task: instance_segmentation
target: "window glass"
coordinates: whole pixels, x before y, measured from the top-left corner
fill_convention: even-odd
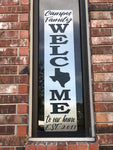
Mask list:
[[[79,8],[79,4],[78,0],[48,0],[40,0],[38,5],[37,8],[39,8],[39,29],[38,27],[39,32],[38,49],[37,48],[38,54],[38,100],[37,98],[38,104],[37,104],[38,109],[37,134],[38,137],[84,137],[86,136],[85,125],[84,104],[83,88],[83,84],[82,59],[81,40],[80,19]],[[45,114],[45,109],[47,102],[45,105],[45,96],[46,98],[45,91],[45,84],[48,84],[48,87],[50,83],[47,83],[46,75],[47,69],[48,68],[45,68],[47,61],[46,56],[47,58],[49,57],[45,55],[45,51],[47,50],[45,44],[45,39],[47,42],[47,28],[45,28],[45,15],[49,10],[49,16],[51,12],[57,13],[62,12],[67,13],[71,12],[72,22],[71,20],[72,24],[71,26],[70,22],[66,22],[69,24],[67,27],[62,25],[62,29],[64,29],[64,27],[66,27],[65,31],[69,29],[71,30],[71,37],[73,41],[72,45],[70,45],[70,48],[73,44],[73,50],[74,57],[73,55],[74,60],[74,64],[70,65],[73,68],[71,69],[76,71],[73,73],[73,77],[71,74],[71,79],[75,80],[75,81],[71,87],[67,88],[68,90],[72,90],[75,86],[75,101],[76,102],[72,101],[72,105],[76,105],[75,110],[76,113],[73,113],[73,118],[77,118],[77,129],[72,131],[71,130],[69,131],[67,126],[67,131],[63,131],[63,127],[62,126],[62,130],[56,130],[51,131],[46,128],[47,129],[44,128],[45,124],[44,120],[46,115]],[[50,47],[51,45],[49,54],[56,53],[52,51],[54,45],[54,50],[57,49],[57,53],[61,53],[59,46],[66,48],[62,43],[68,39],[68,35],[67,33],[66,37],[67,38],[58,36],[56,37],[52,35],[54,35],[59,35],[59,33],[60,32],[56,33],[52,34],[50,32],[50,39],[52,44],[53,39],[55,43],[55,38],[57,38],[56,43],[57,41],[57,45],[53,44],[52,46],[49,41]],[[53,68],[55,69],[54,73],[50,71],[50,76],[54,77],[55,73],[55,70],[59,75],[62,71],[64,74],[64,72],[62,68],[57,66]],[[54,97],[56,96],[55,94],[57,94],[57,99],[59,95],[55,92],[54,86],[56,83],[53,79],[54,78],[49,79],[53,82],[50,93],[51,96],[54,88]],[[51,31],[57,29],[58,26],[50,26],[51,30]],[[57,62],[57,64],[64,64],[64,61],[60,63],[60,58],[58,61],[56,60],[52,62]],[[63,115],[61,114],[57,114],[57,118]],[[70,49],[66,50],[65,49],[62,53],[66,51],[70,51]],[[66,35],[65,34],[65,32],[60,34],[60,35]],[[57,55],[57,57],[62,57],[62,55]],[[51,112],[48,108],[48,114]],[[61,83],[59,84],[57,80],[57,85],[58,84],[61,85]],[[61,41],[57,39],[61,38]],[[66,84],[61,86],[61,87],[66,85]],[[63,88],[62,89],[66,90],[67,89]],[[64,96],[66,94],[65,90]],[[69,71],[66,72],[65,70],[65,74]],[[38,34],[36,33],[34,32],[34,34]],[[68,94],[68,98],[70,98],[69,96]],[[63,103],[66,101],[62,101]],[[68,43],[67,46],[69,47]],[[53,58],[53,55],[52,57],[49,58]],[[60,44],[58,44],[59,41]],[[58,102],[61,103],[61,101]],[[71,121],[70,124],[72,123]]]

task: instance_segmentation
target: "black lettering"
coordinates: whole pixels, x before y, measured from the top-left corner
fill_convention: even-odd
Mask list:
[[[68,109],[64,111],[64,106],[69,107],[68,103],[50,103],[53,107],[53,112],[50,113],[53,114],[68,114],[70,111],[70,109]],[[60,111],[59,112],[59,110],[60,110]]]
[[[51,118],[49,114],[46,119],[46,123],[51,122]]]
[[[63,100],[71,100],[69,97],[69,91],[71,90],[63,90],[60,95],[59,92],[56,90],[50,90],[51,94],[51,99],[49,100],[58,100],[56,99],[61,100],[63,98]],[[64,99],[63,96],[63,94],[64,95]],[[55,97],[56,97],[56,98],[55,99]]]
[[[67,36],[65,35],[50,35],[52,38],[52,43],[49,44],[65,44],[69,41],[67,40],[63,41],[63,38],[67,38]],[[60,42],[59,43],[59,41],[60,41]]]
[[[66,28],[69,24],[50,24],[49,25],[54,33],[57,33],[59,31],[62,33],[64,33]],[[62,25],[64,26],[62,29]],[[54,27],[57,26],[57,28]]]
[[[49,61],[51,62],[50,63],[54,66],[60,66],[60,67],[68,65],[70,63],[60,64],[56,63],[57,58],[58,59],[62,59],[66,61],[68,60],[67,57],[55,57]]]

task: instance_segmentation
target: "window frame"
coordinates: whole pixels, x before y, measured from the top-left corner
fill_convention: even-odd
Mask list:
[[[37,12],[33,12],[33,5],[34,0],[32,0],[30,5],[30,78],[29,97],[29,140],[32,141],[81,141],[79,142],[85,141],[83,142],[90,141],[95,141],[95,130],[94,125],[95,127],[94,118],[93,104],[92,91],[92,87],[91,64],[91,60],[90,47],[89,42],[90,44],[89,37],[89,26],[88,17],[89,19],[88,12],[88,2],[87,0],[83,3],[85,3],[85,8],[82,1],[83,0],[80,0],[81,15],[82,19],[80,19],[81,23],[81,41],[82,57],[82,61],[86,63],[82,63],[83,67],[83,74],[86,76],[83,76],[83,89],[85,88],[87,89],[87,93],[85,90],[84,95],[84,96],[86,100],[84,105],[85,105],[89,104],[90,108],[90,112],[89,112],[91,120],[91,137],[64,137],[48,138],[50,137],[44,138],[36,137],[37,132],[37,128],[36,123],[37,125],[37,120],[34,118],[37,118],[37,114],[36,112],[36,116],[32,115],[32,110],[38,112],[37,111],[37,103],[36,99],[38,99],[37,90],[38,75],[38,61],[37,59],[38,53],[36,50],[35,53],[33,51],[35,47],[38,47],[38,42],[35,42],[34,43],[33,36],[33,30],[38,33],[38,20],[34,14],[39,12],[37,8]],[[85,112],[87,112],[88,112],[87,107],[86,105],[85,107]],[[38,35],[37,33],[37,37],[35,37],[37,41],[38,41]],[[85,113],[85,118],[88,118]],[[83,12],[85,12],[85,18]],[[38,3],[38,0],[35,2]],[[84,48],[85,46],[85,50],[83,50]],[[34,106],[33,109],[32,108],[32,106]],[[36,73],[37,75],[37,76],[35,75]],[[87,69],[87,74],[86,72]],[[87,55],[86,54],[87,51]],[[87,60],[86,59],[87,56]]]

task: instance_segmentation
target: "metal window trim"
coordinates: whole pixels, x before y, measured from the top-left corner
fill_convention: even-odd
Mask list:
[[[85,3],[85,9],[86,13],[85,11],[86,15],[86,29],[87,39],[87,43],[88,57],[88,66],[89,80],[89,86],[90,100],[89,98],[90,104],[90,108],[91,122],[91,129],[92,137],[95,137],[95,120],[94,116],[93,101],[93,96],[92,81],[92,75],[91,71],[92,73],[91,69],[92,71],[91,66],[92,68],[91,59],[91,55],[90,40],[90,26],[89,21],[88,6],[88,0],[86,0]]]
[[[28,124],[29,122],[28,131],[28,136],[29,136],[28,140],[31,141],[72,141],[85,142],[89,141],[90,142],[94,142],[95,140],[95,126],[94,115],[93,106],[92,87],[92,83],[91,66],[91,61],[90,44],[90,40],[89,27],[89,23],[88,19],[89,21],[88,8],[88,0],[85,1],[86,13],[86,23],[87,39],[88,55],[88,67],[89,71],[88,69],[89,77],[89,85],[90,101],[90,107],[91,123],[91,131],[92,137],[72,138],[74,137],[70,138],[33,138],[32,135],[32,84],[33,68],[33,1],[35,0],[31,0],[30,3],[30,70],[29,77],[30,75],[29,82],[29,119]]]

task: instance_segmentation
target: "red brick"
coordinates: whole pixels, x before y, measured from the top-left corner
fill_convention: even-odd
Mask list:
[[[89,4],[89,11],[112,11],[113,9],[113,4],[111,3],[91,3],[93,4]]]
[[[0,38],[3,39],[13,39],[18,38],[18,31],[0,31]]]
[[[57,150],[66,150],[67,148],[66,142],[58,142],[57,145]]]
[[[67,143],[65,142],[57,142],[57,146],[67,146]]]
[[[4,73],[6,74],[10,73],[8,74],[17,74],[17,66],[7,66],[9,67],[5,66],[7,67],[4,66]],[[8,71],[9,69],[9,73]]]
[[[28,83],[28,75],[22,75],[18,76],[0,76],[0,84],[18,84],[22,83],[23,84]]]
[[[19,53],[20,56],[28,56],[28,48],[20,48]]]
[[[111,17],[113,20],[113,12],[111,12]]]
[[[9,13],[7,14],[14,13],[25,13],[29,12],[29,6],[1,6],[0,9],[0,13],[2,14],[6,14]]]
[[[109,123],[107,124],[96,124],[96,133],[102,134],[103,133],[113,133],[113,123]]]
[[[67,149],[66,146],[62,146],[58,145],[57,148],[57,150],[66,150]]]
[[[113,26],[113,20],[91,20],[91,27],[94,28],[112,28]]]
[[[16,113],[16,105],[1,105],[0,108],[0,114],[12,114]]]
[[[19,77],[19,83],[23,84],[27,83],[26,84],[29,82],[28,77],[28,75],[22,75],[20,76]]]
[[[6,22],[17,22],[18,20],[18,15],[16,14],[17,15],[12,15],[6,14],[8,15],[4,14],[0,14],[0,21],[3,22],[1,21]]]
[[[17,56],[17,48],[0,48],[0,56]]]
[[[111,36],[111,29],[105,29],[107,28],[104,29],[98,28],[96,29],[92,29],[91,31],[91,35],[92,37],[103,36]]]
[[[113,62],[113,55],[93,55],[92,58],[92,62],[95,63],[102,63],[109,62]]]
[[[25,150],[25,147],[16,147],[16,150]]]
[[[109,122],[113,122],[113,113],[112,112],[110,113],[96,113],[95,117],[96,115],[96,122],[100,123],[99,122],[101,123],[102,122],[107,122],[105,123]]]
[[[99,146],[99,150],[112,150],[113,148],[113,146],[112,145],[108,145],[106,146]]]
[[[0,47],[17,47],[21,46],[19,47],[23,46],[24,47],[29,45],[29,43],[28,39],[23,39],[25,40],[21,39],[22,40],[18,39],[20,40],[16,39],[18,40],[0,40]]]
[[[113,83],[94,83],[94,91],[97,92],[113,92]]]
[[[10,29],[15,30],[28,30],[29,28],[29,23],[27,22],[7,22],[9,23],[4,22],[0,22],[0,30],[12,30]]]
[[[25,150],[35,150],[35,145],[26,145]]]
[[[57,149],[56,145],[47,145],[47,150],[57,150]]]
[[[12,74],[17,74],[17,66],[4,66],[4,74],[9,74],[7,73]]]
[[[28,112],[28,105],[26,104],[21,104],[19,105],[18,106],[18,113],[23,114]]]
[[[78,150],[88,150],[88,145],[86,144],[79,144],[78,146]]]
[[[111,92],[107,93],[103,92],[105,93],[94,93],[94,101],[100,101],[101,103],[101,101],[105,102],[109,102],[113,101],[113,93]]]
[[[23,125],[18,125],[17,128],[17,135],[27,135],[27,126]]]
[[[21,23],[23,20],[24,22],[29,21],[29,19],[28,14],[20,14],[20,19]]]
[[[113,52],[113,46],[104,46],[106,45],[102,46],[98,45],[100,46],[97,45],[93,47],[92,48],[92,54],[112,54]]]
[[[0,66],[0,74],[4,74],[4,66]]]
[[[14,133],[14,128],[15,130],[14,126],[0,126],[0,135],[13,135]]]
[[[112,144],[113,144],[113,134],[109,135],[105,134],[106,135],[97,135],[98,143],[102,145],[109,144],[107,145]]]
[[[77,145],[68,145],[68,150],[77,150]]]
[[[24,142],[26,137],[24,136],[1,136],[0,139],[1,145],[4,146],[24,146]]]
[[[27,124],[28,120],[27,115],[0,115],[0,124]]]
[[[20,76],[15,76],[14,78],[14,82],[17,84],[20,84]]]
[[[9,94],[8,93],[10,94],[11,93],[16,93],[17,89],[17,86],[15,85],[0,85],[0,93],[3,93],[1,94],[5,93]]]
[[[108,2],[113,3],[113,0],[108,0]]]
[[[28,103],[28,95],[0,95],[0,104],[5,104],[3,103],[7,104],[11,103],[9,104],[14,103],[18,103],[16,104],[21,103]]]
[[[95,82],[99,82],[103,81],[103,82],[107,81],[108,82],[113,81],[113,73],[94,73],[94,80]]]
[[[92,37],[91,39],[91,43],[94,45],[113,45],[113,37]]]
[[[15,77],[13,76],[0,76],[0,84],[14,84],[15,82]]]
[[[19,93],[28,93],[28,85],[19,85]]]
[[[21,5],[29,5],[29,0],[21,0]]]
[[[95,20],[103,20],[106,19],[104,20],[111,19],[111,13],[106,11],[102,12],[91,12],[90,15],[90,19]]]
[[[102,72],[100,73],[104,72],[109,73],[109,72],[113,72],[113,64],[97,64],[99,65],[95,65],[91,66],[93,67],[93,72],[99,72],[97,73]]]
[[[18,5],[19,4],[19,0],[0,0],[0,5]]]
[[[17,66],[0,66],[0,74],[17,74]]]
[[[14,150],[14,148],[12,147],[9,148],[5,147],[0,147],[0,150]]]
[[[28,75],[22,75],[18,76],[13,76],[14,78],[14,83],[19,84],[23,84],[28,83]]]
[[[94,107],[95,106],[94,108],[96,109],[94,109],[96,113],[97,112],[113,112],[113,103],[95,103]]]
[[[22,56],[20,57],[6,57],[0,58],[0,65],[12,65],[16,64],[17,66],[17,64],[22,65],[26,64],[24,65],[28,64],[28,57]]]
[[[24,30],[20,31],[20,38],[24,38],[28,39],[29,38],[29,34],[28,30]]]
[[[89,150],[99,150],[99,145],[97,144],[89,144]]]
[[[29,74],[29,70],[28,66],[24,65],[25,66],[19,66],[19,74]]]
[[[36,148],[36,150],[46,150],[46,146],[44,145],[37,145]]]
[[[24,65],[20,65],[22,66],[19,66],[19,72],[21,72],[28,66]]]

